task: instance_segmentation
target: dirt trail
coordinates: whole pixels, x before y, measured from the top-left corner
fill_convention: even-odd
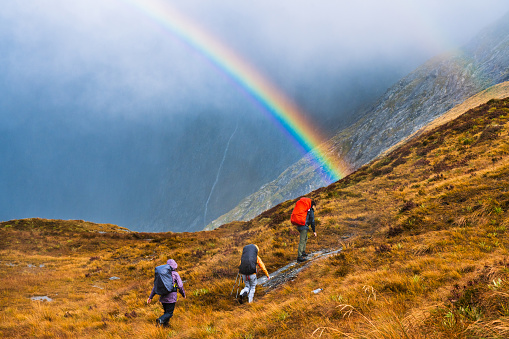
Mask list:
[[[340,252],[342,248],[337,249],[323,249],[319,251],[315,252],[309,254],[306,261],[301,263],[294,261],[289,264],[270,274],[271,279],[269,280],[264,276],[258,279],[258,284],[264,286],[266,293],[295,278],[299,272],[312,263],[317,260]]]

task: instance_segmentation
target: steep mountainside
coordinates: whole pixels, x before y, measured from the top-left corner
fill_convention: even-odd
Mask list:
[[[210,231],[190,233],[139,233],[109,225],[98,225],[76,220],[67,221],[35,219],[13,220],[0,224],[0,338],[15,338],[355,338],[378,339],[509,338],[509,98],[493,100],[469,110],[455,119],[416,135],[398,147],[335,183],[307,194],[316,202],[317,237],[310,237],[306,251],[310,253],[336,253],[310,262],[295,264],[299,234],[289,220],[296,200],[285,201],[247,222],[234,222]],[[257,285],[254,303],[240,305],[233,295],[242,248],[251,242],[260,246],[259,254],[271,274],[291,264],[300,271],[277,286]],[[188,298],[179,298],[169,328],[156,327],[154,320],[163,313],[160,303],[146,301],[153,284],[155,267],[164,263],[169,258],[176,259]]]
[[[385,151],[471,96],[496,84],[509,80],[509,12],[498,22],[484,30],[468,44],[459,50],[433,59],[426,63],[391,87],[372,108],[367,111],[357,123],[343,130],[328,142],[329,151],[338,154],[349,163],[354,170],[367,163]],[[236,208],[212,222],[206,229],[212,229],[233,220],[248,220],[265,210],[280,202],[297,197],[327,184],[318,171],[308,159],[304,158],[285,171],[275,180],[261,187],[258,191],[242,200]]]

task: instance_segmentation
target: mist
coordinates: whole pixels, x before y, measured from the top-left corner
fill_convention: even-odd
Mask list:
[[[81,1],[46,0],[4,3],[0,16],[0,190],[0,220],[37,217],[60,219],[81,219],[94,222],[117,224],[138,231],[196,231],[237,205],[242,199],[273,179],[303,155],[303,151],[241,87],[210,62],[207,58],[125,0]],[[329,137],[352,122],[392,84],[430,58],[464,44],[482,28],[498,19],[509,10],[509,4],[503,0],[474,1],[365,1],[358,3],[343,1],[195,1],[169,2],[170,4],[241,56],[298,105],[322,134]]]

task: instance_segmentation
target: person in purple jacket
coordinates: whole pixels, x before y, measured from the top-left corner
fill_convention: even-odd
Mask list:
[[[170,319],[173,315],[174,310],[178,295],[177,296],[177,291],[186,299],[186,295],[181,278],[178,272],[176,272],[178,265],[173,259],[169,259],[166,265],[157,266],[155,270],[157,276],[154,280],[154,286],[146,303],[150,304],[155,294],[160,294],[161,284],[164,284],[170,292],[166,294],[160,295],[159,301],[161,302],[164,310],[164,314],[156,320],[157,325],[167,327]],[[163,279],[158,281],[158,276],[161,272],[164,276]],[[173,293],[173,285],[176,285],[177,289]]]

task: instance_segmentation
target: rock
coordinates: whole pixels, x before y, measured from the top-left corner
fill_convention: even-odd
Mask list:
[[[32,299],[30,300],[39,301],[46,301],[50,302],[54,300],[52,299],[47,296],[35,296],[30,298]]]

